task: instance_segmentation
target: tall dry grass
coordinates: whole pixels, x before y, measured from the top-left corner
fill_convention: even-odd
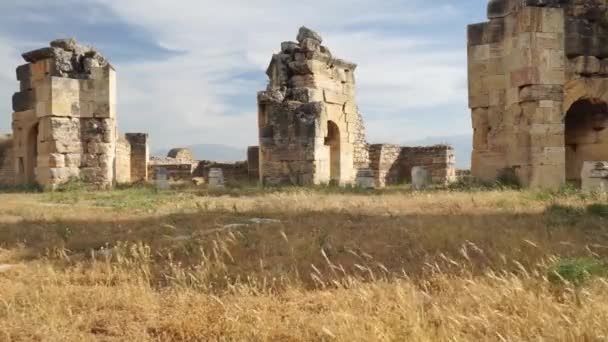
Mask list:
[[[0,274],[0,340],[13,341],[198,341],[221,340],[274,341],[470,341],[474,340],[509,341],[533,340],[598,341],[608,339],[608,283],[604,280],[603,265],[608,255],[607,219],[599,208],[606,203],[606,197],[523,192],[443,192],[413,193],[406,191],[365,194],[304,190],[235,194],[203,194],[188,192],[157,194],[147,190],[127,190],[108,193],[26,194],[0,195],[0,263],[13,266]],[[603,268],[595,271],[571,260],[592,260]]]

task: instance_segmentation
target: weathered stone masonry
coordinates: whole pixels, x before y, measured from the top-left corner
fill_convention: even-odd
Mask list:
[[[281,52],[273,56],[267,72],[270,80],[266,91],[258,93],[260,144],[260,179],[265,184],[291,184],[304,185],[328,183],[349,184],[354,183],[358,168],[368,168],[369,161],[362,119],[355,101],[355,64],[333,57],[328,48],[322,45],[322,38],[312,31],[302,27],[295,42],[285,42],[281,44]]]
[[[523,184],[535,187],[557,187],[568,181],[578,185],[584,161],[608,160],[608,23],[606,14],[607,6],[604,0],[491,0],[488,6],[488,22],[470,25],[468,29],[469,81],[469,105],[471,109],[474,132],[474,151],[472,157],[472,175],[491,181],[504,169],[513,169]]]
[[[260,142],[259,155],[259,172],[261,181],[265,184],[290,184],[303,185],[333,183],[344,185],[353,184],[359,171],[372,169],[378,187],[409,181],[412,166],[424,166],[432,173],[434,182],[445,184],[455,179],[453,149],[447,147],[409,148],[389,144],[367,145],[363,120],[355,100],[355,76],[356,64],[333,57],[328,48],[322,45],[322,38],[316,33],[306,28],[301,28],[296,42],[285,42],[281,44],[281,52],[273,56],[267,72],[269,79],[268,90],[258,93]],[[257,159],[249,156],[250,164]]]
[[[416,166],[424,166],[429,172],[433,183],[438,184],[446,185],[452,182],[456,179],[455,157],[454,150],[451,146],[444,145],[415,147],[403,147],[399,145],[389,144],[373,144],[369,146],[370,155],[371,169],[374,170],[375,179],[377,188],[392,184],[411,183],[412,168]]]
[[[128,141],[118,138],[116,127],[116,75],[114,69],[98,51],[91,47],[80,45],[72,39],[54,40],[48,47],[25,53],[23,57],[28,63],[17,68],[17,78],[20,82],[20,91],[13,96],[13,125],[12,148],[13,159],[11,167],[3,164],[2,168],[12,168],[13,180],[3,172],[0,182],[21,185],[35,183],[51,189],[75,177],[101,188],[107,187],[118,181],[130,181],[130,174],[120,174],[130,169],[130,159],[116,153],[129,153]],[[117,150],[117,139],[122,143]]]

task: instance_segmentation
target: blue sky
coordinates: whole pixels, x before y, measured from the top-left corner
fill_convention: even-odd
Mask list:
[[[357,100],[366,122],[368,141],[398,143],[436,136],[470,134],[470,117],[466,102],[466,24],[484,20],[487,0],[311,0],[307,1],[273,0],[54,0],[0,0],[0,112],[0,132],[10,132],[11,96],[18,87],[14,69],[22,62],[20,52],[45,46],[54,38],[71,37],[95,46],[111,60],[118,72],[119,127],[122,132],[150,132],[153,149],[202,143],[222,144],[237,147],[256,144],[256,92],[265,88],[266,81],[265,70],[273,52],[279,49],[281,41],[294,40],[300,26],[305,25],[318,31],[335,56],[357,62]]]

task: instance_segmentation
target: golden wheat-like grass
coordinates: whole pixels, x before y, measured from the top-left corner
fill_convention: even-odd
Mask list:
[[[607,218],[584,211],[591,204],[606,203],[606,197],[507,191],[481,192],[437,192],[417,193],[402,191],[369,194],[341,193],[304,189],[237,196],[186,191],[163,194],[129,190],[101,193],[0,195],[0,264],[12,265],[0,274],[0,341],[204,341],[225,340],[248,341],[517,341],[528,340],[599,341],[608,339],[608,284],[601,273],[582,284],[569,283],[567,278],[556,281],[551,272],[560,258],[584,257],[604,261],[608,255]]]

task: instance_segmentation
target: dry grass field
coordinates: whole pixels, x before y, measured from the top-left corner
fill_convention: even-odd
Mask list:
[[[434,191],[415,193],[403,188],[369,193],[333,189],[231,190],[221,192],[187,189],[158,193],[146,187],[95,193],[77,189],[54,193],[0,193],[0,286],[0,341],[525,341],[604,341],[608,339],[608,281],[604,278],[608,256],[608,198],[572,192],[492,191]]]

